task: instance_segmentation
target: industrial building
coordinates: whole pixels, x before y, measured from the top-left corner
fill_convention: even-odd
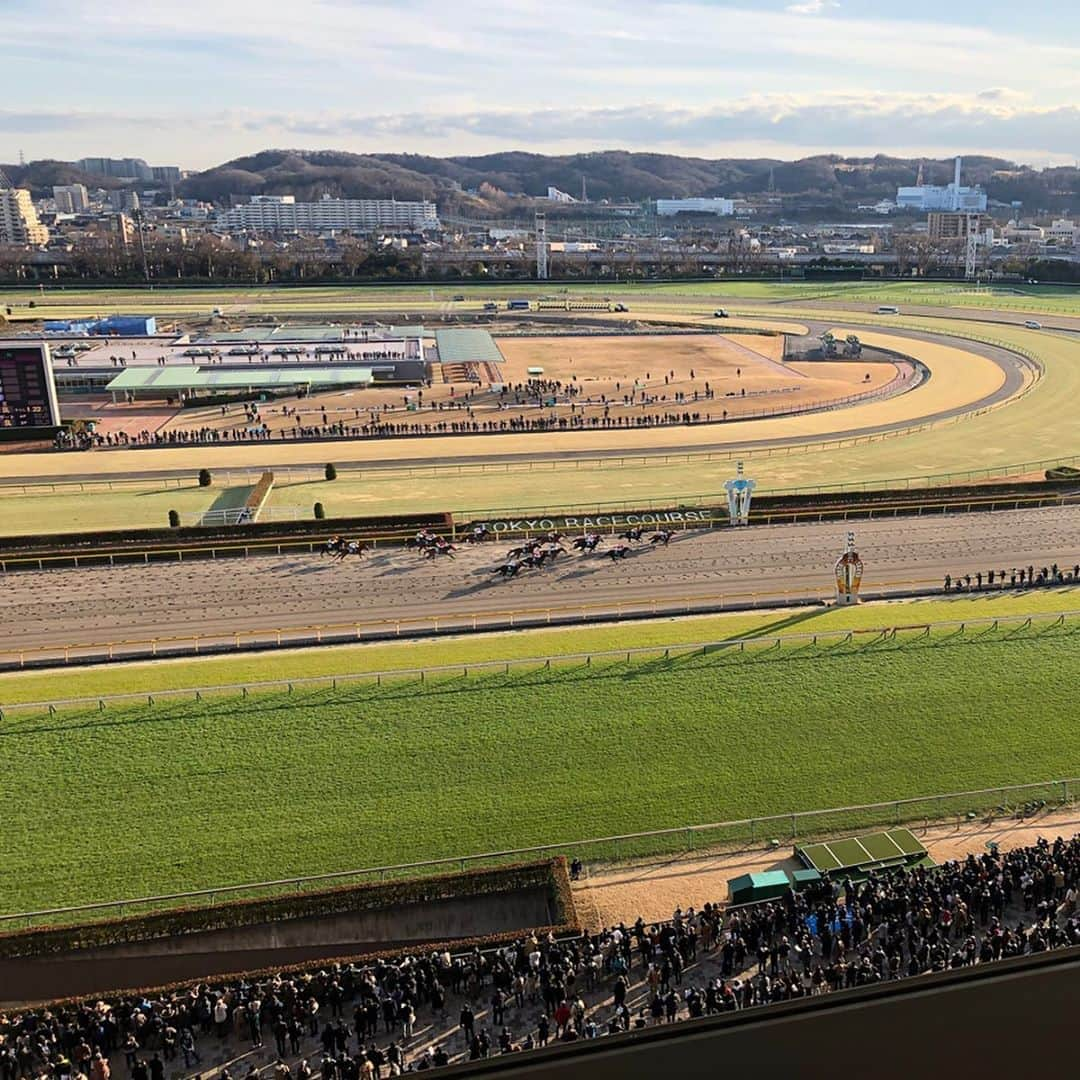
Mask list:
[[[257,195],[247,204],[232,208],[221,216],[219,223],[231,230],[248,229],[271,232],[290,232],[342,230],[368,232],[380,229],[425,230],[439,228],[439,221],[435,204],[428,201],[407,201],[364,199],[341,199],[325,196],[317,202],[297,202],[293,195]]]
[[[658,216],[673,216],[683,213],[711,214],[718,216],[730,216],[734,214],[734,200],[723,198],[684,198],[680,199],[656,199],[656,211]]]
[[[944,186],[919,184],[897,189],[896,203],[899,208],[923,211],[982,212],[987,209],[988,201],[986,193],[977,186],[961,186],[962,159],[958,156],[955,160],[954,179],[952,183]]]
[[[48,228],[40,223],[29,190],[0,186],[0,243],[31,245],[42,245],[48,242],[49,234]]]

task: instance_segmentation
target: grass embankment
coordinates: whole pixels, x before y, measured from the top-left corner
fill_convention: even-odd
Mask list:
[[[427,681],[395,680],[322,690],[67,715],[10,717],[0,729],[0,820],[0,891],[5,909],[15,910],[571,840],[578,838],[1073,775],[1080,765],[1072,673],[1080,663],[1080,636],[1073,623],[1057,629],[992,631],[872,644],[702,654],[632,663],[574,665]]]
[[[529,658],[621,649],[649,648],[724,641],[734,638],[881,629],[929,623],[1063,613],[1080,610],[1080,589],[1066,587],[1048,591],[951,596],[925,600],[878,601],[852,608],[816,607],[686,617],[576,628],[536,629],[424,640],[278,650],[274,652],[125,663],[84,669],[0,674],[0,707],[32,702],[255,683],[270,680],[314,678]]]

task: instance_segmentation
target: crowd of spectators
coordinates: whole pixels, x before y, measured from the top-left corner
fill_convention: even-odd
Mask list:
[[[665,924],[633,923],[563,940],[527,938],[493,951],[402,956],[362,967],[350,963],[253,979],[198,983],[173,991],[0,1015],[0,1080],[150,1080],[163,1080],[166,1072],[205,1072],[224,1080],[273,1073],[273,1080],[368,1080],[560,1042],[570,1042],[977,964],[1080,943],[1080,835],[999,853],[996,849],[942,866],[873,873],[863,881],[828,880],[774,901],[730,910],[715,904],[676,912]],[[217,1043],[216,1059],[203,1054]]]
[[[1075,564],[1071,569],[1054,564],[1037,569],[1032,565],[1025,567],[1013,567],[1008,571],[991,569],[985,572],[979,571],[974,574],[957,575],[945,574],[942,590],[946,593],[977,592],[1010,588],[1022,588],[1043,587],[1080,583],[1080,564]]]

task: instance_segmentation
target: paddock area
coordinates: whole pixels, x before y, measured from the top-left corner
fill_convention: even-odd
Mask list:
[[[746,335],[649,335],[504,337],[497,340],[505,361],[499,365],[476,365],[479,381],[459,381],[435,364],[431,385],[423,387],[366,387],[323,392],[266,404],[259,409],[259,420],[273,432],[341,423],[348,427],[370,424],[428,424],[480,423],[517,424],[543,419],[581,423],[651,424],[688,413],[700,420],[745,418],[827,404],[896,384],[899,390],[911,367],[878,360],[783,364],[783,337]],[[242,428],[251,423],[241,406],[183,409],[162,420],[161,429]]]

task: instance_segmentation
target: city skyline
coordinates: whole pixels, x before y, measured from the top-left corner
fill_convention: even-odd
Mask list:
[[[1040,21],[997,0],[958,0],[945,12],[924,0],[911,0],[902,10],[878,0],[811,0],[750,5],[703,0],[678,3],[600,0],[464,4],[451,11],[431,0],[406,0],[393,4],[319,0],[294,8],[234,0],[221,4],[192,0],[180,14],[120,0],[104,10],[65,0],[9,2],[0,80],[8,105],[0,110],[0,160],[132,156],[199,169],[269,147],[461,155],[516,149],[550,154],[615,148],[714,157],[766,156],[792,159],[814,153],[992,154],[1039,166],[1076,161],[1080,143],[1080,15],[1059,1],[1040,5]],[[40,79],[42,55],[48,59],[50,78]]]

